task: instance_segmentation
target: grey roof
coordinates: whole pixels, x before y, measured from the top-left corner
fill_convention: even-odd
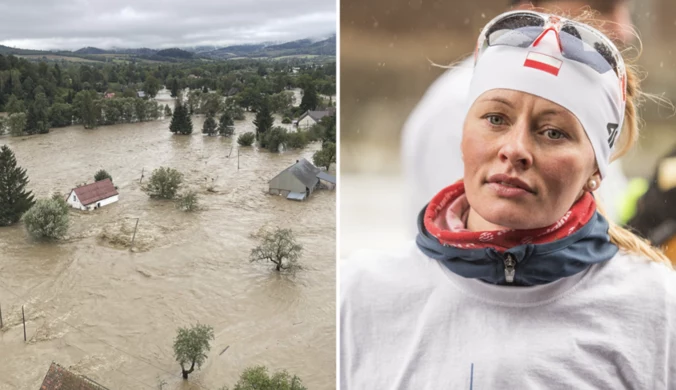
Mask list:
[[[325,172],[322,171],[317,174],[317,177],[320,179],[331,183],[334,184],[336,183],[336,179],[334,176],[330,175]]]
[[[297,200],[301,201],[305,199],[306,195],[306,193],[290,192],[287,197],[287,199],[293,200]]]
[[[298,162],[294,164],[287,168],[275,177],[277,177],[285,172],[289,172],[293,175],[307,187],[312,189],[318,181],[317,174],[321,171],[307,160],[305,158],[301,158]]]
[[[332,115],[335,111],[331,110],[326,110],[322,111],[307,111],[301,115],[297,121],[298,122],[300,122],[304,117],[309,116],[314,120],[317,122],[323,118],[323,117]]]

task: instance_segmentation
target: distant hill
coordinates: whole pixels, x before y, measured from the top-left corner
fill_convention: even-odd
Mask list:
[[[18,55],[31,55],[42,54],[46,55],[49,54],[53,54],[52,52],[46,51],[23,49],[14,48],[6,46],[0,45],[0,54],[5,55],[13,54]]]
[[[256,44],[252,45],[240,45],[230,46],[207,52],[199,53],[205,57],[219,59],[224,59],[238,57],[266,57],[271,58],[284,56],[303,55],[315,55],[336,56],[336,35],[320,41],[313,41],[309,39],[305,39],[273,45]]]
[[[30,50],[9,47],[0,45],[0,55],[7,55],[12,54],[22,56],[54,56],[71,57],[97,61],[111,61],[109,54],[119,54],[128,59],[134,59],[170,62],[177,62],[202,58],[218,60],[236,58],[274,58],[278,57],[311,55],[336,56],[336,36],[334,35],[326,39],[318,41],[304,39],[278,44],[268,43],[235,45],[219,48],[212,46],[199,46],[181,49],[173,48],[159,50],[147,48],[114,48],[106,50],[95,47],[85,47],[75,51],[60,50],[56,51]]]
[[[155,56],[160,57],[178,58],[183,59],[189,59],[193,58],[194,54],[184,50],[176,48],[169,48],[171,49],[166,49],[155,52]]]
[[[74,52],[75,54],[92,55],[102,54],[106,54],[109,52],[108,51],[94,47],[86,47],[78,50]]]

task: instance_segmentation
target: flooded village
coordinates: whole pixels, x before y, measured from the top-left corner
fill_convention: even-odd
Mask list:
[[[40,389],[49,368],[59,367],[108,389],[219,389],[233,386],[246,368],[263,365],[272,373],[283,369],[299,377],[307,389],[330,389],[335,387],[335,304],[336,210],[335,165],[314,167],[315,155],[331,143],[326,134],[300,143],[286,138],[268,149],[261,147],[262,139],[247,147],[237,143],[242,133],[257,133],[258,114],[255,101],[232,122],[232,136],[207,135],[201,132],[210,113],[192,113],[192,134],[174,134],[169,130],[177,99],[172,96],[172,85],[164,81],[153,99],[159,108],[156,120],[97,125],[90,129],[80,124],[51,128],[47,134],[0,135],[0,146],[8,145],[29,180],[27,187],[36,199],[62,197],[84,198],[76,188],[94,183],[94,175],[103,168],[111,177],[115,192],[96,198],[89,211],[68,207],[68,232],[60,239],[36,239],[29,234],[23,221],[0,228],[0,389]],[[311,109],[298,108],[306,92],[293,81],[283,87],[290,98],[286,113],[274,109],[272,129],[285,135],[314,132],[323,124],[333,120],[333,144],[335,140],[335,96],[321,95]],[[270,261],[251,262],[252,251],[261,241],[261,232],[290,228],[297,244],[303,247],[297,262],[303,267],[295,273],[278,272]],[[174,345],[178,329],[199,324],[209,325],[214,333],[202,364],[183,380]],[[154,171],[164,166],[182,173],[181,193],[194,192],[199,206],[195,212],[182,211],[174,201],[151,197],[145,188]],[[271,180],[297,163],[312,166],[307,194],[271,188]],[[292,81],[306,72],[324,72],[327,64],[287,67]],[[235,91],[204,87],[203,93],[217,95],[225,103],[240,102]],[[323,83],[332,82],[335,94],[335,61]],[[187,107],[191,88],[181,85],[184,103]],[[262,80],[265,72],[276,72],[264,62],[258,69]],[[103,89],[97,98],[105,99],[110,92]],[[303,201],[288,200],[298,195]],[[223,108],[214,115],[217,121]]]

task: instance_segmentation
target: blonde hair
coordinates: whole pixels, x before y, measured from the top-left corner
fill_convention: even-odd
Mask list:
[[[638,108],[647,98],[654,101],[668,105],[673,109],[673,105],[666,99],[662,97],[645,93],[640,90],[641,74],[637,67],[633,64],[642,52],[642,43],[635,29],[631,29],[639,44],[636,55],[632,59],[627,58],[628,54],[634,48],[628,48],[621,53],[626,65],[626,103],[623,127],[610,160],[614,161],[623,156],[633,148],[639,137],[641,121],[638,114]],[[608,220],[610,241],[626,252],[646,257],[652,261],[667,265],[673,269],[675,265],[661,250],[651,245],[649,241],[638,236],[629,230],[618,225],[608,218],[602,204],[597,199],[597,210]],[[576,17],[565,16],[571,19],[584,23],[603,31],[603,25],[608,23],[596,18],[596,12],[588,10]]]

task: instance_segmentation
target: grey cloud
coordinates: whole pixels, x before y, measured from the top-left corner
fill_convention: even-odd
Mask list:
[[[86,46],[94,46],[103,48],[118,47],[144,47],[159,48],[204,45],[223,45],[272,41],[287,41],[304,38],[326,36],[336,32],[336,0],[226,0],[220,1],[198,0],[168,1],[138,0],[133,2],[119,0],[103,1],[69,0],[51,1],[50,0],[0,2],[0,44],[33,49],[76,49]]]

